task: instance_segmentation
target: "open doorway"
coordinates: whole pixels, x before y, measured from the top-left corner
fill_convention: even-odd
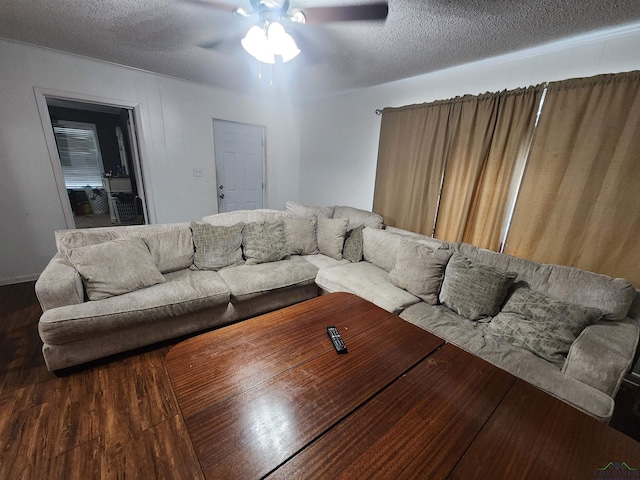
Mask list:
[[[50,146],[50,151],[59,184],[64,209],[69,213],[67,223],[70,228],[88,228],[110,226],[145,224],[147,220],[142,184],[142,172],[139,161],[138,146],[134,128],[133,109],[123,107],[45,96],[46,107],[55,143]]]

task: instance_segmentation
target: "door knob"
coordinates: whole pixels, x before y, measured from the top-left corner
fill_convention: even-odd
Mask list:
[[[226,196],[222,193],[220,193],[219,196],[219,198],[224,199],[225,197]]]

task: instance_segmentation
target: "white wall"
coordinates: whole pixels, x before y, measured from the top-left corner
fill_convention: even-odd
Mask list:
[[[300,202],[320,205],[344,204],[371,210],[373,199],[380,121],[380,116],[374,114],[376,109],[426,102],[463,95],[523,87],[549,81],[640,69],[640,23],[581,36],[523,51],[380,86],[306,103],[302,108]]]
[[[266,126],[266,156],[267,199],[265,207],[282,209],[286,200],[298,198],[300,121],[297,109],[283,102],[250,97],[133,69],[0,39],[0,220],[2,227],[0,241],[0,284],[35,279],[55,252],[53,230],[66,228],[33,87],[138,103],[141,111],[143,167],[152,220],[159,223],[190,221],[217,211],[212,118]],[[195,167],[204,168],[204,177],[193,177]]]

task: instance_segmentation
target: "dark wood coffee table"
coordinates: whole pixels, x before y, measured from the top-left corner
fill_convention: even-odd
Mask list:
[[[207,479],[248,478],[444,478],[450,475],[465,478],[481,476],[480,465],[494,478],[548,478],[549,467],[538,456],[544,454],[560,465],[564,455],[583,464],[565,465],[564,473],[592,476],[595,469],[619,461],[640,469],[639,444],[492,365],[353,295],[337,292],[186,340],[172,348],[166,359],[167,370],[204,475]],[[328,324],[337,326],[350,353],[338,356],[325,332]],[[560,437],[561,442],[544,441],[546,433]]]

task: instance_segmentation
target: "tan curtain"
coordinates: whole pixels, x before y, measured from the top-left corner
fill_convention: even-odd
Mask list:
[[[505,253],[542,262],[562,264],[629,279],[640,288],[640,71],[625,74],[609,75],[553,83],[549,85],[541,118],[532,147],[505,247]]]
[[[495,251],[500,250],[504,226],[507,220],[507,209],[509,205],[510,195],[514,195],[517,189],[531,143],[537,113],[543,90],[543,86],[537,86],[504,92],[499,95],[497,105],[497,116],[489,147],[484,159],[478,178],[472,185],[472,195],[468,206],[463,212],[466,220],[456,233],[458,240]]]
[[[494,94],[486,94],[479,96],[466,96],[456,100],[453,108],[454,127],[445,167],[444,180],[436,222],[435,237],[446,241],[461,241],[463,236],[470,209],[476,194],[476,188],[486,160],[491,142],[497,116],[498,96]]]
[[[438,197],[450,133],[451,102],[435,102],[430,104],[384,109],[382,116],[373,207],[374,211],[383,216],[386,224],[428,235],[432,235]]]

